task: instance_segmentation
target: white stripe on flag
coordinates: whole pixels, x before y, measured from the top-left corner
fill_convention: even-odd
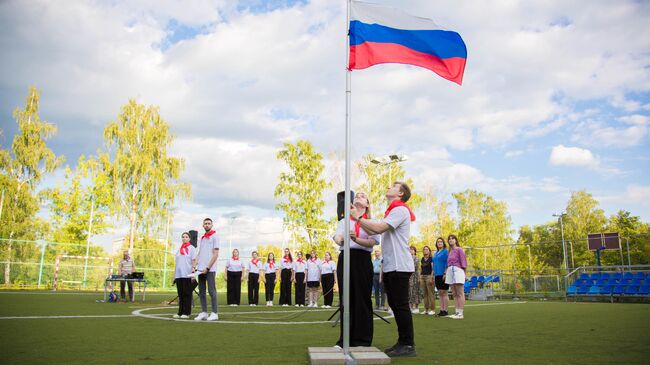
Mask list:
[[[376,4],[359,1],[351,1],[351,20],[357,20],[367,24],[377,24],[397,29],[410,30],[434,30],[443,28],[436,24],[431,19],[414,16],[404,12],[400,9]]]

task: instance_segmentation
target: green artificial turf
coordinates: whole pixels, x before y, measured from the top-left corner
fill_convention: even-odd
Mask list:
[[[307,346],[332,346],[338,337],[339,329],[323,322],[288,326],[284,322],[326,320],[334,310],[300,310],[294,307],[236,307],[220,306],[220,323],[162,320],[129,316],[133,311],[148,308],[144,313],[168,319],[176,310],[162,304],[174,294],[148,294],[146,303],[117,304],[96,302],[104,293],[53,294],[49,292],[13,293],[0,291],[0,316],[125,315],[129,317],[34,319],[0,319],[0,363],[5,364],[91,364],[238,364],[307,364]],[[650,306],[646,304],[632,304],[492,301],[488,302],[468,302],[464,321],[418,315],[414,316],[417,357],[393,359],[394,364],[646,364],[650,359]],[[374,345],[382,350],[396,341],[396,327],[391,319],[391,325],[375,320]],[[249,323],[253,321],[278,322],[268,325]],[[225,295],[220,295],[220,303],[225,303]],[[248,322],[230,324],[223,321]]]

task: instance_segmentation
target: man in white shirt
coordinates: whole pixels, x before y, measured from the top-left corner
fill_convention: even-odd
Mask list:
[[[123,278],[127,279],[131,279],[131,274],[136,270],[134,262],[130,256],[129,251],[123,251],[123,259],[119,263],[119,268],[120,274]],[[133,290],[133,281],[120,280],[120,294],[123,301],[127,301],[125,294],[125,284],[128,285],[128,293],[129,297],[128,301],[133,302],[134,297]]]
[[[415,216],[406,203],[412,194],[408,185],[402,182],[396,182],[387,190],[386,195],[389,205],[383,220],[373,221],[363,218],[363,211],[353,205],[350,212],[352,219],[356,220],[364,231],[375,234],[381,234],[381,241],[383,258],[382,277],[385,287],[389,306],[393,311],[398,329],[398,339],[397,343],[384,351],[389,357],[410,356],[416,356],[412,316],[410,309],[408,292],[409,280],[415,269],[409,248],[410,227],[411,221],[415,221]]]
[[[197,271],[202,273],[198,276],[199,288],[199,295],[202,311],[195,319],[196,321],[204,320],[213,321],[218,319],[218,309],[216,287],[215,279],[216,273],[216,264],[219,254],[219,241],[215,231],[212,230],[213,222],[210,217],[203,220],[203,227],[206,233],[201,238],[199,244],[199,253],[197,257]],[[211,308],[212,312],[208,315],[207,310],[206,286],[211,299]]]

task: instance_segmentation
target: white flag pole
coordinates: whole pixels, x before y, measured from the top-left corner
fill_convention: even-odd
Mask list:
[[[349,28],[350,22],[350,10],[351,0],[347,0],[346,15],[346,29],[348,30],[346,40],[346,112],[345,159],[345,183],[344,218],[345,222],[344,229],[344,247],[343,304],[343,318],[342,322],[343,330],[343,348],[347,364],[351,360],[349,347],[350,337],[350,302],[349,298],[350,292],[350,214],[350,200],[351,195],[350,188],[350,173],[351,157],[350,159],[351,143],[351,72],[349,68],[349,42],[350,32]]]

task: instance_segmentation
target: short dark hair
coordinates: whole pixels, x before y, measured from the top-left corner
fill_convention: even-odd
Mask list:
[[[189,232],[184,232],[181,234],[181,238],[183,235],[188,235],[191,239],[191,234],[190,236]]]
[[[203,221],[203,222],[208,221],[213,222],[211,218],[207,217],[209,218],[205,218]]]
[[[410,188],[405,182],[395,181],[393,185],[399,184],[400,186],[400,191],[403,195],[402,194],[401,200],[406,203],[410,198],[411,196],[411,190]]]
[[[459,247],[460,247],[460,244],[458,239],[456,235],[452,234],[450,234],[447,239],[448,242],[451,238],[454,238],[456,242],[456,246]]]

